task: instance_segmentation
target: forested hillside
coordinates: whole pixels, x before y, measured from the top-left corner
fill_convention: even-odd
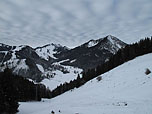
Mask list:
[[[139,41],[139,42],[129,45],[128,45],[124,48],[121,49],[106,62],[103,64],[97,66],[96,68],[91,69],[87,70],[89,71],[83,72],[82,77],[81,77],[78,75],[77,79],[74,80],[69,83],[64,83],[62,86],[62,84],[52,91],[52,97],[54,97],[63,93],[71,89],[77,88],[81,86],[90,80],[110,70],[130,60],[134,59],[134,58],[142,55],[147,54],[152,52],[152,38],[146,38],[144,39]]]
[[[50,90],[45,87],[44,85],[40,84],[35,84],[31,81],[27,80],[27,79],[17,75],[13,75],[11,70],[9,69],[5,69],[4,72],[0,72],[0,111],[1,113],[6,112],[10,114],[17,112],[17,109],[19,105],[18,102],[21,101],[41,101],[41,98],[51,98],[51,94]]]

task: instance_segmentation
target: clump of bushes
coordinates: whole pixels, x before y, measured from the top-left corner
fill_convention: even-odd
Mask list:
[[[146,75],[150,74],[152,72],[147,68],[145,72]]]
[[[98,76],[96,79],[98,80],[96,81],[101,81],[102,80],[102,76]]]

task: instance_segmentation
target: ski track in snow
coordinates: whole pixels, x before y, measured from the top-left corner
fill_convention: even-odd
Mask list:
[[[96,78],[88,82],[84,85],[77,89],[72,90],[74,91],[69,91],[55,98],[49,100],[45,99],[41,102],[21,102],[20,104],[19,111],[21,111],[17,114],[51,114],[52,109],[57,114],[110,114],[151,114],[152,112],[152,93],[151,89],[152,85],[152,73],[148,75],[145,74],[146,68],[148,68],[152,71],[152,64],[151,57],[152,59],[152,54],[148,54],[143,56],[135,58],[135,59],[125,63],[102,75],[102,80],[98,82]],[[60,109],[61,113],[58,112]],[[126,106],[124,105],[127,104]]]

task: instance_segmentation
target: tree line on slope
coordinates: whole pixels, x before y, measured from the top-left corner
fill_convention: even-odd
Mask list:
[[[82,73],[82,77],[81,78],[79,74],[77,78],[71,81],[68,83],[60,84],[60,86],[59,86],[51,92],[51,97],[55,97],[67,91],[75,88],[75,87],[77,88],[81,86],[87,82],[88,81],[108,71],[128,61],[134,59],[134,58],[142,55],[147,54],[152,52],[152,37],[150,38],[146,38],[136,43],[128,45],[125,47],[121,49],[114,55],[110,57],[110,59],[103,64],[98,65],[96,68],[89,69],[85,72]]]
[[[18,102],[21,101],[41,101],[41,98],[49,98],[51,97],[51,93],[49,89],[47,89],[44,85],[40,84],[35,84],[32,82],[22,77],[17,75],[13,75],[12,71],[9,69],[7,68],[3,71],[5,72],[0,72],[0,113],[4,113],[13,114],[18,111],[18,109],[17,111],[19,105]]]

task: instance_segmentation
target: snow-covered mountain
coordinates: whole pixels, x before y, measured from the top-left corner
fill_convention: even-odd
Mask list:
[[[60,53],[60,51],[64,51],[69,49],[65,47],[60,45],[52,44],[47,45],[42,47],[34,48],[25,45],[17,46],[11,46],[3,44],[0,44],[0,66],[1,70],[3,70],[7,67],[11,68],[15,74],[17,74],[33,80],[36,81],[40,81],[51,89],[53,89],[55,88],[62,83],[69,82],[69,81],[74,79],[78,77],[76,76],[83,71],[82,70],[78,68],[75,68],[71,66],[64,66],[57,62],[56,61],[57,58],[53,57],[53,53]]]
[[[58,54],[54,55],[61,60],[68,60],[60,64],[73,66],[81,68],[85,70],[87,69],[96,67],[98,65],[103,63],[108,60],[108,58],[114,54],[121,48],[126,46],[127,44],[123,42],[117,38],[113,36],[109,35],[107,37],[101,38],[97,40],[91,40],[77,47],[70,50],[66,51],[66,53],[62,52]]]
[[[97,78],[91,80],[84,85],[77,89],[72,90],[65,93],[57,97],[50,100],[45,100],[42,102],[32,102],[20,103],[19,112],[19,114],[50,114],[52,110],[57,114],[151,114],[152,112],[152,93],[151,89],[152,85],[152,73],[151,73],[147,75],[145,73],[147,68],[151,70],[152,72],[152,64],[151,57],[152,59],[152,54],[148,54],[143,56],[142,56],[135,58],[135,59],[125,63],[104,74],[99,76],[97,80]],[[100,80],[99,82],[99,77],[101,77]]]
[[[51,58],[56,59],[57,59],[54,55],[54,54],[62,52],[66,52],[64,51],[69,50],[66,46],[62,46],[59,44],[55,44],[51,43],[51,44],[46,45],[42,47],[38,47],[35,49],[37,54],[42,58],[46,60],[50,60]]]
[[[33,48],[29,46],[25,45],[17,46],[11,46],[3,44],[0,44],[0,66],[1,70],[3,70],[7,67],[11,68],[15,74],[21,75],[25,77],[33,80],[39,82],[41,82],[53,89],[58,85],[67,81],[67,82],[76,78],[78,74],[82,73],[82,69],[85,70],[89,68],[95,67],[100,64],[104,63],[108,58],[114,54],[121,48],[125,46],[126,46],[126,44],[115,37],[109,35],[104,38],[101,38],[97,40],[91,40],[84,44],[75,48],[71,49],[67,48],[66,46],[62,46],[59,44],[54,44],[52,43],[41,47]]]
[[[104,38],[101,38],[97,40],[91,40],[88,42],[82,45],[83,46],[85,46],[89,48],[99,45],[100,45],[98,48],[98,49],[103,50],[104,49],[110,51],[111,51],[111,53],[115,54],[119,49],[126,46],[126,44],[118,39],[119,38],[117,38],[113,36],[109,35]]]

